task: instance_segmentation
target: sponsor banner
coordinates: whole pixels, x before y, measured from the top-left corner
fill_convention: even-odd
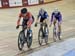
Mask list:
[[[0,1],[0,7],[2,7],[1,0]]]
[[[28,0],[22,0],[23,6],[27,6],[28,4]]]
[[[44,0],[45,4],[47,2],[55,1],[56,0]]]
[[[28,5],[30,5],[39,4],[39,0],[28,0]]]
[[[2,2],[2,7],[4,8],[8,8],[9,7],[9,3],[8,0],[1,0]]]
[[[10,7],[17,6],[22,6],[22,0],[9,0],[9,5]]]
[[[39,0],[39,3],[42,4],[44,3],[44,0]]]

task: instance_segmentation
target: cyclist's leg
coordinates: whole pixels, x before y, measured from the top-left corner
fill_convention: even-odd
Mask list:
[[[44,18],[43,23],[45,23],[45,27],[47,27],[47,19],[45,19]]]
[[[22,25],[22,29],[24,32],[25,40],[27,35],[27,30],[25,29],[27,25],[27,22],[28,20],[23,19]]]
[[[40,23],[40,28],[42,31],[43,33],[43,23],[44,19],[41,18],[40,21],[41,25]]]
[[[27,27],[27,36],[32,36],[32,31],[30,26],[28,29]]]
[[[58,37],[60,41],[61,39],[60,37],[61,33],[61,22],[58,22]]]
[[[56,29],[56,25],[57,21],[56,18],[53,22],[54,27],[53,25],[55,31]]]
[[[28,20],[23,19],[22,24],[22,28],[24,31],[25,27],[26,25],[27,27],[27,22]]]
[[[28,21],[27,24],[27,36],[32,34],[31,25],[32,25],[32,21]]]
[[[57,21],[56,18],[53,22],[53,39],[56,43],[56,38],[54,37],[57,37],[56,30],[56,25]]]
[[[46,30],[46,32],[44,33],[48,34],[48,30],[47,19],[44,20],[45,25],[44,26],[44,30]]]
[[[43,20],[45,20],[41,18],[40,21],[41,25],[40,23],[40,27],[39,31],[40,31],[42,35],[41,34],[42,38],[42,40],[44,35],[43,34]]]
[[[58,29],[59,27],[58,32],[62,33],[61,32],[61,24],[62,23],[58,22]]]

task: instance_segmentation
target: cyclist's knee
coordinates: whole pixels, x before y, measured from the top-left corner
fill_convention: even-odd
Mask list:
[[[54,26],[56,25],[56,21],[53,22]]]
[[[47,24],[45,24],[45,27],[47,27]]]
[[[62,25],[58,24],[59,29],[62,27],[60,26]]]
[[[61,25],[58,25],[59,31],[60,33],[61,31]]]

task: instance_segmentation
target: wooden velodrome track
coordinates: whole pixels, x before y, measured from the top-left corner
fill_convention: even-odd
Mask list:
[[[16,30],[16,20],[17,22],[19,12],[21,8],[14,8],[10,9],[0,9],[0,56],[27,56],[25,55],[29,54],[33,52],[37,52],[35,51],[42,49],[46,47],[48,47],[48,45],[39,46],[38,41],[38,36],[37,38],[39,26],[35,28],[33,23],[33,26],[32,24],[33,36],[34,34],[33,38],[33,42],[31,48],[32,49],[28,49],[25,45],[24,51],[19,51],[17,45],[17,41],[18,37],[17,37],[19,32],[21,29],[21,28],[18,30]],[[73,0],[64,0],[57,2],[48,4],[35,6],[29,7],[27,7],[30,12],[35,16],[36,19],[37,17],[38,12],[41,7],[45,9],[51,17],[51,13],[55,7],[59,8],[59,9],[62,13],[63,17],[62,30],[62,38],[63,40],[69,38],[75,37],[75,1]],[[52,42],[53,44],[52,33],[52,29],[53,27],[50,28],[49,26],[49,46]],[[49,25],[49,20],[48,23]]]

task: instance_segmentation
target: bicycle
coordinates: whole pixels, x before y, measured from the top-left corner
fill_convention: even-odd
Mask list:
[[[42,45],[43,41],[44,40],[47,45],[48,43],[48,35],[49,33],[48,28],[46,23],[37,23],[39,24],[43,27],[40,27],[38,34],[38,39],[39,45]]]
[[[28,32],[31,30],[29,29],[28,31],[26,26],[24,26],[24,27],[20,32],[18,36],[18,46],[19,50],[22,50],[24,46],[25,43],[27,43],[27,47],[30,48],[31,47],[33,35],[32,32]],[[26,35],[26,31],[27,29],[27,33]],[[20,26],[22,26],[21,24]]]
[[[53,30],[53,38],[54,42],[56,42],[56,38],[59,38],[57,39],[61,40],[59,32],[57,32],[57,29],[56,25],[54,25]]]

